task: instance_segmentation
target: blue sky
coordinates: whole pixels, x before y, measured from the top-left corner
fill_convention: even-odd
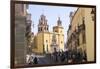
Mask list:
[[[62,22],[62,26],[64,27],[64,41],[66,42],[67,37],[67,33],[68,27],[70,23],[70,17],[69,19],[70,12],[76,11],[77,9],[77,7],[71,7],[57,6],[53,6],[39,5],[29,5],[29,7],[28,12],[31,13],[32,17],[31,15],[32,23],[33,25],[34,23],[34,29],[32,26],[32,32],[34,32],[35,36],[38,31],[38,27],[37,26],[39,22],[40,16],[40,15],[44,14],[45,15],[47,20],[49,20],[47,22],[49,26],[49,31],[52,31],[53,29],[52,30],[53,26],[57,25],[57,21],[59,16]]]

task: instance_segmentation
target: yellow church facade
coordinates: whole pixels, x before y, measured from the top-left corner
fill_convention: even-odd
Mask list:
[[[64,28],[62,26],[60,18],[58,18],[57,24],[58,25],[53,27],[53,31],[51,32],[49,32],[49,25],[47,23],[46,17],[43,15],[41,15],[39,21],[38,28],[38,32],[34,37],[34,41],[33,45],[34,43],[32,50],[34,53],[40,54],[49,53],[53,53],[56,49],[56,51],[60,51],[63,50],[64,52]]]

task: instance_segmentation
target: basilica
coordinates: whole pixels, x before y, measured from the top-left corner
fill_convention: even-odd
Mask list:
[[[43,14],[40,16],[38,27],[38,32],[37,33],[33,38],[33,44],[32,42],[33,46],[32,44],[33,48],[32,46],[32,52],[39,54],[52,53],[55,51],[59,52],[57,51],[63,51],[64,49],[64,29],[62,25],[62,20],[61,22],[60,17],[58,17],[57,24],[56,26],[53,26],[52,30],[53,28],[53,31],[49,31],[49,26],[47,22],[46,16]]]

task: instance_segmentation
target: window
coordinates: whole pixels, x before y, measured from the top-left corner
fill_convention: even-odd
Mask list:
[[[78,47],[80,45],[79,42],[79,37],[77,40]]]
[[[47,46],[47,53],[48,51],[48,44]]]
[[[40,28],[38,28],[38,31],[40,31]]]
[[[48,26],[47,29],[48,31]]]
[[[64,36],[63,34],[62,36]]]
[[[43,53],[45,53],[45,45],[43,43]]]
[[[46,40],[46,44],[48,41],[49,40]]]
[[[44,27],[44,30],[46,30],[46,27]]]
[[[94,16],[95,10],[93,8],[91,12],[92,18],[93,22],[94,20]]]
[[[85,17],[83,17],[83,25],[85,21]]]
[[[55,32],[58,32],[56,29]]]
[[[42,32],[42,27],[41,30]]]
[[[83,38],[82,43],[86,43],[85,31],[84,31],[82,35]]]
[[[93,22],[95,20],[93,15],[92,18]]]

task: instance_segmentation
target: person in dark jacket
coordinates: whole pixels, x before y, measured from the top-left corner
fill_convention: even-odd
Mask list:
[[[34,64],[38,64],[38,61],[36,56],[34,59]]]

